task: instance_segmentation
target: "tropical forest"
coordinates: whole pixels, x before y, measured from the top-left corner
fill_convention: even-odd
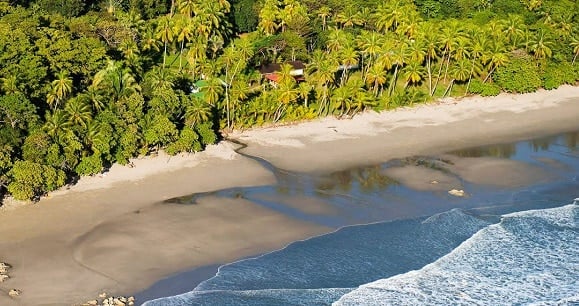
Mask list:
[[[576,85],[579,78],[579,1],[569,0],[150,0],[1,0],[0,5],[0,199],[9,195],[20,200],[34,199],[86,176],[101,173],[115,163],[126,164],[133,158],[163,151],[170,155],[200,151],[232,131],[264,125],[285,124],[327,116],[347,119],[363,111],[379,111],[426,102],[445,97],[472,95],[493,96],[502,92],[519,93],[553,89],[565,84]]]

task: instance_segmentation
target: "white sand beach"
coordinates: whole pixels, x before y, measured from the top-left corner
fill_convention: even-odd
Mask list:
[[[228,142],[223,142],[197,154],[183,154],[171,157],[161,153],[157,156],[133,159],[134,167],[114,165],[105,175],[83,178],[74,186],[52,193],[32,205],[7,201],[0,211],[0,261],[11,263],[10,279],[0,284],[0,305],[71,305],[93,299],[102,291],[114,294],[129,294],[146,288],[158,280],[178,272],[210,264],[229,262],[240,258],[281,248],[291,242],[327,232],[334,229],[301,221],[242,199],[226,199],[218,197],[206,197],[192,208],[161,204],[163,200],[189,194],[242,186],[257,186],[275,184],[275,176],[255,161],[238,154],[233,150],[238,146]],[[449,99],[434,103],[380,113],[365,113],[348,120],[330,118],[286,126],[261,128],[235,132],[230,137],[249,144],[244,153],[265,158],[277,167],[293,171],[324,172],[359,165],[383,162],[395,158],[421,154],[436,154],[477,145],[505,142],[560,132],[579,130],[579,87],[565,86],[555,90],[522,95],[502,94],[498,97]],[[473,168],[461,167],[460,172],[470,180],[486,182],[481,176],[490,175]],[[332,213],[324,203],[311,202],[312,207],[299,208],[311,212]],[[10,298],[6,293],[13,288],[21,290],[21,296]],[[448,181],[448,187],[454,187],[455,181]]]

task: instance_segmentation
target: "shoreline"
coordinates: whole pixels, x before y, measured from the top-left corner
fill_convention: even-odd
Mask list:
[[[276,250],[294,241],[330,232],[332,228],[301,221],[242,199],[207,198],[193,207],[163,205],[162,201],[173,197],[234,187],[273,185],[276,177],[256,162],[235,153],[231,143],[223,142],[200,153],[182,155],[170,158],[164,155],[133,160],[135,168],[114,165],[105,176],[84,178],[68,189],[52,193],[37,204],[18,207],[9,205],[0,211],[0,260],[13,264],[12,279],[0,285],[2,289],[12,287],[22,290],[22,295],[14,299],[0,295],[0,305],[73,304],[91,300],[104,290],[114,295],[141,291],[161,279],[179,272]],[[565,86],[557,90],[521,95],[505,95],[489,98],[446,99],[442,102],[376,114],[367,112],[349,120],[325,119],[288,126],[264,128],[233,133],[230,137],[249,144],[244,153],[264,158],[279,168],[300,172],[324,172],[414,155],[438,153],[478,145],[503,142],[579,129],[579,87]]]

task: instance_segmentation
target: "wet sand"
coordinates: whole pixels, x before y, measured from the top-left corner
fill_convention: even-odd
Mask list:
[[[145,289],[156,281],[178,272],[275,250],[293,241],[332,231],[334,228],[302,220],[241,198],[206,197],[194,205],[164,204],[163,200],[188,194],[241,186],[275,185],[276,177],[256,161],[236,154],[231,144],[223,143],[204,153],[169,158],[165,156],[135,160],[135,168],[116,166],[105,176],[83,179],[77,186],[55,193],[35,204],[20,207],[9,205],[0,211],[0,260],[12,264],[11,279],[0,284],[0,305],[69,305],[93,299],[102,291],[114,294],[128,294]],[[566,86],[560,90],[521,96],[503,96],[488,100],[479,98],[461,101],[447,100],[442,103],[379,114],[364,114],[351,120],[327,119],[295,126],[259,129],[230,135],[250,145],[243,152],[267,159],[277,167],[294,171],[321,173],[360,165],[380,163],[395,158],[424,154],[432,155],[475,145],[513,141],[529,137],[579,129],[579,88]],[[291,208],[314,214],[334,214],[325,202],[302,199],[296,202],[290,197],[279,202]],[[464,166],[454,169],[463,179],[482,180],[495,172],[486,172]],[[22,295],[13,299],[3,294],[13,287],[22,290]],[[423,174],[412,173],[408,180]],[[419,210],[400,213],[419,214]],[[518,183],[506,180],[506,185]],[[525,167],[519,171],[533,171]]]

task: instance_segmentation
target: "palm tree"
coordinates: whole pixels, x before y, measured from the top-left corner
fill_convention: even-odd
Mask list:
[[[332,15],[331,8],[327,7],[328,6],[323,6],[317,10],[317,16],[321,18],[322,22],[322,30],[325,31],[327,27],[327,19]]]
[[[202,92],[206,102],[210,105],[215,106],[218,101],[220,96],[223,92],[223,86],[221,82],[218,78],[214,77],[207,80],[206,79],[206,84],[202,87],[200,91]]]
[[[179,0],[177,5],[179,13],[191,18],[196,10],[198,10],[198,6],[197,1],[193,0]]]
[[[79,98],[84,100],[87,103],[91,105],[94,111],[98,113],[99,112],[103,110],[105,105],[104,98],[96,87],[90,86],[89,86],[85,92],[80,95],[79,94]]]
[[[402,72],[405,80],[405,83],[404,88],[405,88],[410,84],[414,84],[419,82],[423,79],[422,78],[424,71],[424,67],[419,63],[415,61],[411,61],[410,63],[403,68],[401,72]]]
[[[103,133],[101,124],[96,121],[97,120],[92,120],[87,123],[86,128],[83,139],[86,146],[90,147],[93,153],[102,153],[99,148],[99,143],[102,147],[102,144],[106,144],[105,134]]]
[[[299,84],[297,90],[299,96],[304,102],[304,106],[307,107],[308,107],[308,102],[310,94],[312,90],[312,86],[307,82],[302,82],[300,83]]]
[[[318,114],[325,114],[329,111],[328,104],[328,98],[330,94],[331,87],[335,81],[335,74],[338,63],[336,59],[331,54],[327,54],[319,50],[315,50],[312,55],[312,62],[308,65],[307,70],[308,74],[306,75],[308,79],[316,85],[315,88],[319,104]]]
[[[469,76],[468,83],[466,89],[467,94],[470,87],[472,78],[475,73],[480,74],[481,70],[481,59],[485,60],[484,59],[488,51],[489,45],[490,45],[486,35],[484,33],[480,33],[476,31],[470,36],[472,37],[470,49],[471,67],[471,71]]]
[[[406,62],[407,56],[406,51],[407,53],[407,45],[406,43],[402,43],[398,45],[398,49],[393,51],[393,57],[394,71],[389,90],[389,94],[392,95],[393,92],[397,82],[397,79],[399,68],[403,66]]]
[[[384,48],[383,45],[385,41],[384,36],[374,31],[363,31],[358,40],[358,45],[360,52],[362,55],[362,65],[363,79],[365,79],[369,67],[373,65],[375,61],[379,54],[383,52],[383,50],[389,51],[388,48]],[[365,64],[364,65],[364,61],[366,57],[368,57]]]
[[[506,36],[506,37],[511,43],[512,51],[516,48],[517,44],[516,43],[518,37],[522,37],[524,34],[523,27],[524,29],[524,21],[520,15],[509,14],[503,25],[505,26],[503,32]]]
[[[57,79],[51,82],[52,87],[50,93],[55,100],[54,108],[58,107],[58,103],[64,99],[72,92],[73,84],[72,78],[70,78],[68,72],[62,71],[57,74]]]
[[[340,53],[340,63],[342,66],[341,86],[344,83],[348,74],[349,69],[353,66],[358,64],[359,55],[357,51],[353,47],[349,46],[345,48]]]
[[[113,101],[118,101],[122,98],[127,97],[134,93],[141,91],[141,88],[129,69],[125,67],[122,67],[122,63],[111,61],[110,60],[106,68],[96,73],[91,86],[96,89],[102,89],[109,92],[109,94]]]
[[[192,37],[194,32],[193,24],[190,18],[186,18],[184,15],[180,15],[180,16],[175,23],[176,41],[180,44],[179,61],[179,70],[183,69],[182,68],[182,56],[185,44],[185,42],[189,41]]]
[[[545,30],[541,29],[536,35],[534,39],[530,43],[530,51],[534,54],[535,58],[540,59],[550,58],[552,55],[552,49],[553,43],[549,39],[547,32]]]
[[[155,66],[147,73],[145,78],[147,82],[147,84],[154,94],[157,92],[161,92],[173,89],[175,77],[174,73],[170,70],[166,69],[162,69],[161,67]]]
[[[64,109],[68,116],[68,121],[73,125],[77,125],[86,128],[87,124],[92,118],[91,106],[85,103],[83,99],[75,98],[71,98],[73,99],[68,100],[66,104]]]
[[[455,62],[450,71],[451,78],[452,78],[444,94],[443,93],[443,97],[450,93],[451,90],[455,81],[464,81],[468,79],[470,75],[470,62],[466,59],[462,59]]]
[[[488,68],[489,72],[483,81],[484,84],[491,76],[496,69],[507,64],[509,60],[509,58],[504,47],[501,43],[495,41],[487,56],[488,58]]]
[[[579,36],[575,36],[571,38],[571,41],[570,45],[573,49],[573,54],[574,54],[572,62],[572,65],[574,65],[576,60],[579,55]]]
[[[66,133],[70,130],[71,123],[68,119],[65,113],[62,110],[58,109],[50,113],[49,111],[46,115],[45,123],[43,127],[44,131],[55,140],[60,139]]]
[[[442,28],[441,26],[442,30],[439,36],[439,43],[442,47],[442,54],[439,67],[436,81],[434,85],[432,95],[433,95],[437,87],[440,80],[443,69],[443,65],[446,64],[445,73],[444,79],[446,80],[451,57],[453,52],[457,45],[459,41],[463,36],[463,32],[460,27],[460,23],[456,20],[449,20]]]
[[[426,61],[426,67],[428,76],[429,96],[434,94],[432,79],[432,63],[438,56],[438,40],[439,40],[437,35],[438,31],[438,27],[433,23],[423,23],[421,31],[418,33],[422,33],[422,37],[418,40],[423,41]]]
[[[335,22],[341,25],[343,27],[341,28],[353,27],[356,25],[362,25],[362,21],[359,17],[358,10],[359,9],[351,5],[348,5],[339,13],[335,16]]]
[[[341,29],[333,29],[329,31],[328,37],[326,43],[326,48],[328,52],[337,52],[339,51],[347,45],[349,40],[347,36],[345,31]]]
[[[371,85],[375,96],[378,96],[379,90],[381,90],[386,82],[387,78],[386,71],[384,67],[381,63],[376,63],[371,66],[368,70],[366,74],[366,78],[365,80],[366,84]]]
[[[207,103],[200,98],[196,97],[193,97],[192,101],[187,107],[185,113],[185,124],[190,127],[193,128],[196,124],[209,121],[211,114],[211,105]]]
[[[165,67],[166,61],[167,48],[168,44],[172,42],[174,38],[174,34],[173,19],[169,16],[166,15],[159,18],[158,20],[156,32],[156,38],[160,40],[164,44],[163,61],[163,68]]]
[[[119,45],[118,50],[122,53],[125,60],[128,64],[134,67],[138,66],[139,55],[140,51],[138,46],[136,42],[132,39],[124,39]]]
[[[272,35],[276,32],[279,27],[278,23],[280,10],[279,8],[280,4],[278,0],[266,0],[259,14],[259,18],[258,29],[267,35]]]

